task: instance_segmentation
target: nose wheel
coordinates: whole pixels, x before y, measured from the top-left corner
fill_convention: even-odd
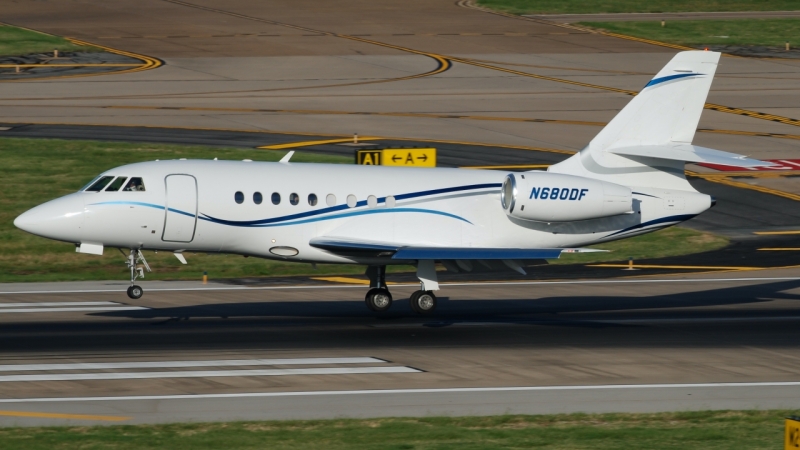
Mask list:
[[[131,285],[127,290],[127,294],[129,298],[133,299],[137,299],[141,298],[143,294],[143,290],[140,286],[136,285]]]
[[[432,291],[424,291],[420,290],[414,292],[411,296],[409,301],[412,310],[419,314],[425,315],[433,313],[437,305],[437,299]]]
[[[130,271],[130,279],[131,285],[127,290],[128,297],[135,300],[141,298],[143,295],[143,288],[135,284],[136,278],[144,278],[144,269],[151,273],[151,270],[142,253],[139,249],[131,249],[129,255],[126,255],[126,263]],[[141,262],[141,266],[137,265]]]

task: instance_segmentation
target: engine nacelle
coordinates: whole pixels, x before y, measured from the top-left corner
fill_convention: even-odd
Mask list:
[[[565,222],[586,220],[623,214],[632,213],[632,193],[630,188],[620,185],[582,177],[544,172],[529,172],[525,173],[508,174],[503,184],[501,194],[501,202],[508,215],[520,219],[544,222]]]

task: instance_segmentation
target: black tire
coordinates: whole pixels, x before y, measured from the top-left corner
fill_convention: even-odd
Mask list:
[[[412,293],[409,299],[409,303],[412,310],[414,312],[418,314],[422,314],[422,313],[418,308],[416,304],[417,299],[419,296],[423,291],[418,290]]]
[[[127,290],[127,294],[130,298],[135,300],[141,298],[143,295],[143,290],[140,286],[136,285],[132,285],[134,286],[130,286]]]
[[[411,297],[411,306],[413,310],[419,314],[426,315],[433,313],[435,311],[437,304],[437,300],[432,291],[416,291]]]
[[[383,312],[389,309],[392,303],[392,297],[390,293],[387,289],[374,288],[369,290],[365,298],[365,301],[369,309],[376,312]]]

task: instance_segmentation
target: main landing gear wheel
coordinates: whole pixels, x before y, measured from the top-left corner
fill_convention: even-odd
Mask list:
[[[410,298],[410,305],[413,311],[419,314],[424,314],[422,315],[431,314],[436,309],[437,301],[436,297],[432,291],[415,291]]]
[[[373,311],[378,312],[382,312],[387,310],[391,307],[392,301],[392,297],[390,293],[387,289],[379,288],[373,288],[368,291],[365,298],[366,305]]]
[[[131,285],[127,290],[127,295],[132,299],[137,299],[141,298],[143,294],[143,290],[140,286],[136,285]]]

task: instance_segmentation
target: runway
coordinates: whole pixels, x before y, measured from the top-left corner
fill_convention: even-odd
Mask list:
[[[448,283],[442,287],[440,307],[432,317],[417,317],[403,300],[416,287],[412,284],[393,285],[396,303],[385,316],[369,312],[361,300],[365,287],[340,284],[310,286],[250,287],[184,282],[152,282],[144,284],[147,294],[135,305],[125,300],[124,284],[84,283],[66,293],[23,290],[27,285],[8,285],[0,296],[0,310],[15,309],[1,315],[0,339],[6,343],[0,356],[0,422],[4,425],[278,419],[428,415],[626,411],[664,411],[677,409],[790,408],[797,404],[800,361],[792,354],[798,336],[800,280],[798,269],[712,274],[630,277],[616,279],[503,283]],[[57,305],[78,300],[107,307],[105,311],[79,311]]]
[[[396,303],[386,315],[374,315],[363,305],[364,286],[302,277],[211,282],[144,282],[145,296],[134,304],[124,295],[125,281],[0,285],[0,425],[126,424],[195,421],[572,412],[638,412],[708,409],[796,408],[800,402],[800,361],[797,357],[800,281],[795,252],[760,251],[764,248],[799,248],[798,185],[790,177],[738,176],[738,188],[692,166],[691,184],[717,198],[719,205],[686,225],[729,236],[734,244],[718,252],[648,261],[645,270],[624,273],[620,267],[546,266],[525,277],[444,275],[439,310],[430,318],[414,315],[405,300],[416,287],[409,274],[389,278]],[[276,146],[320,153],[352,155],[352,147],[307,142],[361,135],[380,145],[435,145],[443,166],[548,165],[582,148],[677,50],[477,11],[449,1],[347,1],[325,6],[315,2],[231,2],[148,0],[49,5],[48,15],[26,3],[9,4],[3,21],[158,58],[164,66],[131,74],[0,82],[0,136],[184,143],[248,148]],[[695,144],[761,158],[797,158],[800,142],[798,98],[799,62],[774,59],[723,58],[709,99],[717,108],[705,110]]]

